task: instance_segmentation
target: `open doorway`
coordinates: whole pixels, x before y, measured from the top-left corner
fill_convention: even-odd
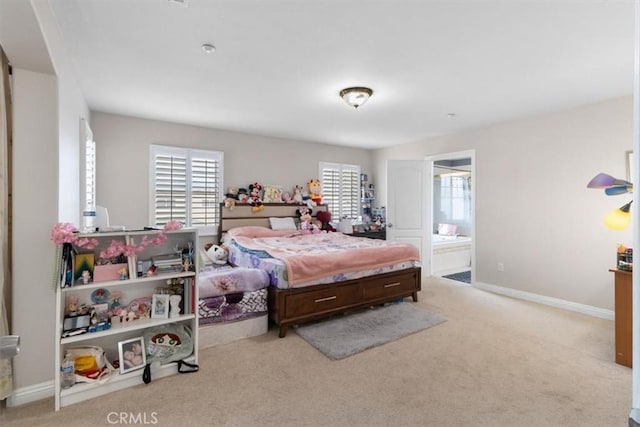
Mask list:
[[[475,152],[471,150],[462,152],[444,154],[430,157],[432,183],[431,266],[431,274],[464,283],[472,284],[475,276],[473,260],[474,256],[475,192],[475,175],[474,170]]]

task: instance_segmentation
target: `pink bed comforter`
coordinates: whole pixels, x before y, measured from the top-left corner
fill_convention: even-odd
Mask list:
[[[252,238],[241,236],[234,236],[235,241],[245,248],[267,252],[270,256],[284,262],[287,268],[289,283],[295,284],[320,278],[332,274],[336,274],[367,269],[374,269],[406,261],[420,261],[418,249],[414,245],[390,241],[353,237],[338,233],[322,233],[320,234]]]

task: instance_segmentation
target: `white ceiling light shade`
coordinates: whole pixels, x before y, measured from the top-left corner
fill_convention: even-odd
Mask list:
[[[365,103],[369,99],[373,92],[373,90],[369,88],[365,87],[351,87],[343,89],[339,93],[340,97],[344,99],[347,104],[357,109],[357,108]]]
[[[201,45],[201,47],[203,51],[207,53],[211,53],[215,51],[215,46],[211,44],[206,43]]]

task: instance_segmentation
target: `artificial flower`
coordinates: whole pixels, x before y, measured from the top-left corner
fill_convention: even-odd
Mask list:
[[[172,231],[179,230],[183,228],[183,226],[182,222],[176,220],[172,220],[172,221],[167,222],[164,227],[165,232],[166,231]]]
[[[57,223],[53,228],[51,234],[51,240],[57,245],[62,245],[65,243],[69,243],[79,247],[82,247],[88,249],[93,249],[99,244],[98,240],[94,238],[80,237],[77,235],[78,230],[73,224],[65,222],[66,223]]]

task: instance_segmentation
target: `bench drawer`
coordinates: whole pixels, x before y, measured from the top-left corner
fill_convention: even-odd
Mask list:
[[[285,308],[286,318],[295,317],[314,313],[318,313],[350,305],[359,301],[359,286],[355,284],[343,286],[334,286],[328,285],[326,289],[315,290],[308,292],[303,292],[287,295],[285,301]]]
[[[405,294],[419,290],[416,285],[415,274],[404,274],[406,275],[395,276],[393,277],[363,280],[362,284],[364,297],[364,300],[371,300],[399,294]]]

